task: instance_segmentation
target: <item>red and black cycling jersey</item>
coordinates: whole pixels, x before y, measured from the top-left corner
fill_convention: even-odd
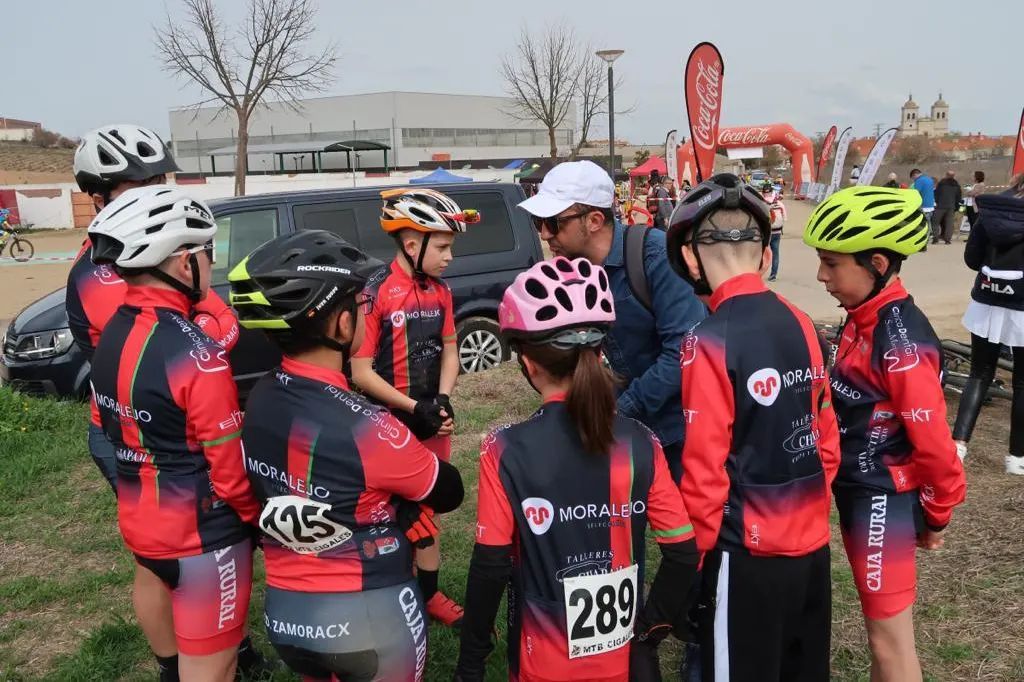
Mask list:
[[[111,265],[95,265],[91,259],[92,251],[91,242],[87,239],[76,257],[68,276],[65,300],[70,330],[78,347],[91,359],[104,327],[124,301],[127,285]],[[229,352],[238,340],[239,328],[233,310],[211,289],[206,298],[190,309],[190,316],[207,335]],[[99,413],[94,403],[91,407],[91,417],[93,425],[100,426]]]
[[[508,610],[508,657],[511,680],[623,680],[628,669],[629,645],[603,652],[570,650],[569,635],[586,634],[596,625],[588,620],[594,613],[568,615],[564,581],[573,577],[606,575],[635,566],[638,573],[637,591],[631,594],[623,587],[616,591],[616,618],[627,617],[622,597],[631,597],[634,611],[641,609],[645,566],[645,531],[649,524],[658,543],[693,543],[693,529],[665,461],[660,444],[648,429],[632,419],[616,416],[614,426],[615,441],[608,456],[586,453],[561,397],[550,400],[527,421],[499,429],[486,437],[481,448],[476,546],[507,547],[513,554]],[[598,595],[595,614],[606,606]]]
[[[264,511],[261,519],[268,584],[276,588],[304,592],[352,592],[396,585],[412,578],[412,546],[397,524],[396,506],[400,498],[418,502],[432,491],[438,476],[439,460],[387,411],[351,391],[343,374],[285,357],[280,367],[261,378],[248,398],[243,430],[246,472]],[[287,495],[293,498],[298,515],[308,514],[306,522],[287,517],[290,512],[268,519],[267,507],[280,508]],[[303,533],[317,541],[305,543],[296,534]]]
[[[444,281],[428,277],[419,282],[405,272],[396,260],[372,276],[363,292],[374,298],[373,309],[365,318],[365,337],[354,358],[373,358],[375,372],[400,392],[416,400],[433,399],[439,391],[442,355],[445,344],[456,342],[452,295]]]
[[[927,524],[937,530],[949,524],[953,508],[965,499],[966,481],[946,419],[946,404],[941,383],[942,347],[925,315],[919,310],[899,280],[894,281],[871,300],[850,311],[839,342],[831,375],[832,392],[841,429],[842,463],[835,484],[899,493],[918,489]]]
[[[715,548],[758,555],[803,556],[829,542],[830,486],[840,462],[838,432],[824,361],[827,355],[810,319],[784,299],[766,288],[758,274],[745,274],[729,279],[716,289],[709,302],[712,314],[692,329],[684,339],[681,353],[683,409],[687,432],[683,455],[682,495],[695,526],[699,548],[704,552]]]
[[[255,522],[259,509],[242,467],[241,422],[236,388],[225,352],[186,317],[190,307],[188,299],[179,292],[151,287],[128,287],[123,304],[107,323],[93,357],[92,376],[93,398],[100,411],[103,430],[116,450],[119,525],[126,543],[133,553],[152,559],[182,558],[234,545],[250,536],[245,522]]]

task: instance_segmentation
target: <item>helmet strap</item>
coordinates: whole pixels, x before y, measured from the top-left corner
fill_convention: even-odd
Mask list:
[[[198,261],[195,254],[189,254],[189,260],[192,272],[192,282],[191,286],[182,282],[176,278],[156,267],[147,268],[144,271],[163,282],[169,285],[181,293],[187,296],[191,303],[198,303],[202,297],[202,291],[200,286],[199,275]]]
[[[880,272],[874,265],[871,259],[876,252],[874,251],[867,251],[854,254],[854,258],[857,263],[871,274],[874,280],[874,284],[869,294],[853,308],[859,307],[877,296],[888,283],[899,267],[900,263],[897,259],[890,254],[886,254],[887,258],[889,264],[885,272]]]
[[[416,263],[414,267],[414,273],[417,277],[421,285],[425,287],[426,274],[422,269],[426,251],[431,237],[431,233],[427,232],[424,235],[420,244],[420,248]]]

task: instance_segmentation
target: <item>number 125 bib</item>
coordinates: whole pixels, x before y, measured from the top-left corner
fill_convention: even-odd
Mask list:
[[[636,564],[610,573],[567,578],[563,582],[566,610],[569,659],[596,655],[615,650],[627,644],[632,637],[636,611],[638,572]]]

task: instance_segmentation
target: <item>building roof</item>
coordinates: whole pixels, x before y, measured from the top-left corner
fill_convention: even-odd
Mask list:
[[[908,95],[908,99],[903,105],[903,109],[918,109],[919,105],[913,101],[912,93]]]
[[[260,144],[249,144],[248,149],[248,154],[260,154],[271,153],[275,154],[362,151],[384,151],[392,149],[389,145],[379,142],[364,140],[353,140],[333,142],[312,141],[304,142],[272,143]],[[208,153],[209,156],[223,156],[234,155],[237,150],[236,145],[232,145],[215,149]]]
[[[41,123],[31,121],[9,118],[0,117],[0,129],[33,129],[42,127]]]
[[[941,90],[938,98],[933,105],[933,107],[948,107],[948,105],[943,98]]]

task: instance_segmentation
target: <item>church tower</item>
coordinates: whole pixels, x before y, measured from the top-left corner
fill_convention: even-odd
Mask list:
[[[901,108],[901,114],[899,132],[902,136],[913,136],[918,134],[918,119],[919,107],[913,99],[912,94],[908,94],[908,99]]]
[[[931,118],[933,122],[934,136],[943,136],[949,133],[949,127],[948,118],[949,106],[943,98],[941,91],[938,98],[933,104],[931,108]]]

